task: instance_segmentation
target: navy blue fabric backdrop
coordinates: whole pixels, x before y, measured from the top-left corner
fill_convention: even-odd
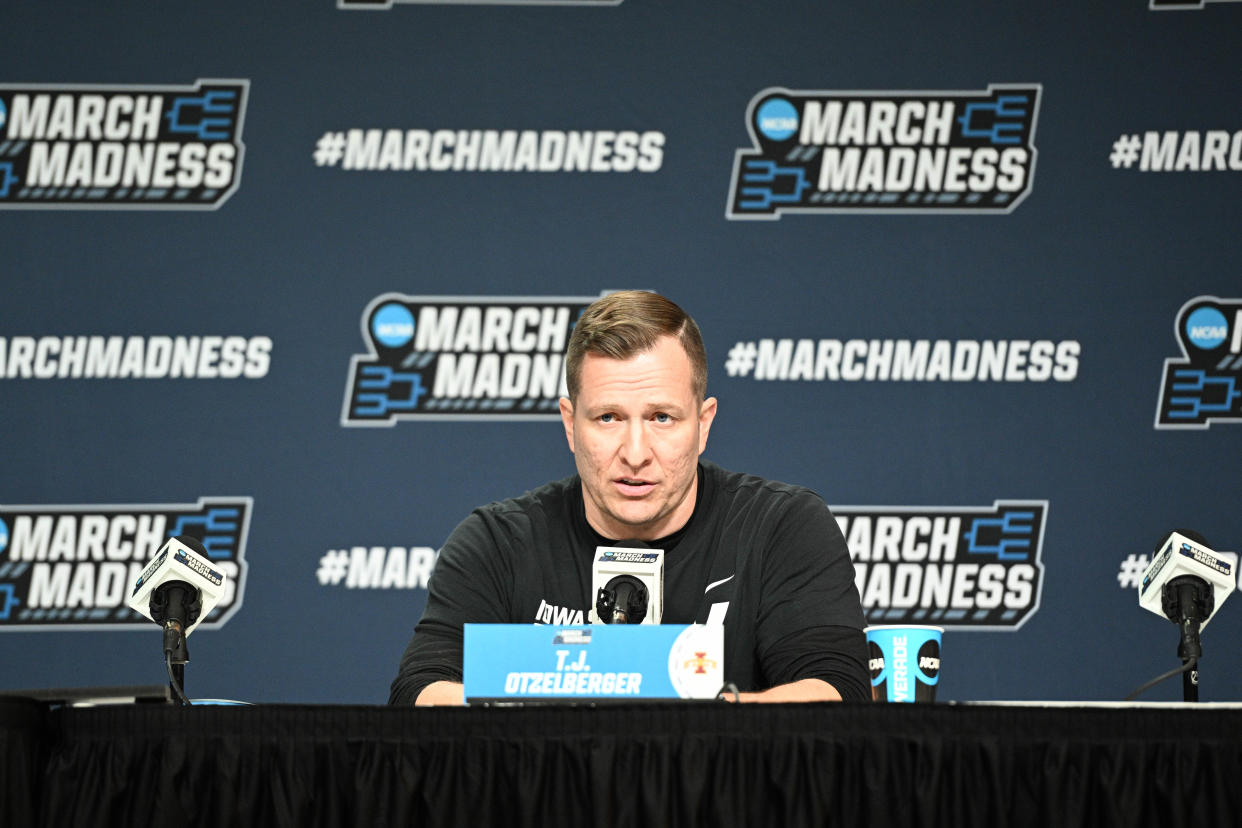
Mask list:
[[[1237,465],[1242,452],[1242,284],[1235,209],[1242,186],[1238,3],[868,3],[506,3],[219,2],[156,7],[53,0],[4,8],[0,57],[0,285],[0,688],[162,682],[157,630],[124,608],[120,597],[159,539],[174,529],[200,535],[237,589],[190,640],[189,695],[258,701],[381,702],[423,603],[433,552],[470,508],[573,472],[546,378],[575,309],[609,289],[657,289],[690,310],[704,331],[719,412],[706,455],[723,466],[814,487],[844,521],[869,618],[945,625],[940,699],[1115,699],[1175,663],[1175,628],[1137,606],[1137,576],[1164,531],[1193,527],[1221,552],[1242,548]],[[1233,599],[1204,631],[1203,699],[1242,698],[1242,600]],[[1149,697],[1181,698],[1175,681]]]

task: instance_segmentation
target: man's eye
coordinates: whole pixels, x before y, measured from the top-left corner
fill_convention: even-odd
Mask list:
[[[614,415],[610,413],[607,413],[600,415],[599,420],[604,423],[609,423],[614,421]]]
[[[655,415],[655,420],[660,423],[667,423],[672,421],[671,416],[666,413],[661,412]]]

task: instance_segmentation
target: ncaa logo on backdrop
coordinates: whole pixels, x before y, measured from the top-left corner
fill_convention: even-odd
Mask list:
[[[199,80],[193,85],[0,85],[0,208],[216,209],[239,187],[243,152],[241,137],[249,80]]]
[[[559,419],[559,398],[563,392],[563,356],[573,324],[596,297],[468,297],[413,296],[391,293],[374,298],[362,313],[361,328],[369,353],[351,358],[341,419],[342,426],[390,426],[399,420],[419,419],[462,420],[499,419],[512,420]]]
[[[989,507],[831,507],[848,545],[863,606],[869,623],[928,623],[972,630],[1011,630],[1020,628],[1039,608],[1044,568],[1041,559],[1048,500],[999,500]]]
[[[170,536],[189,535],[201,540],[214,567],[228,577],[222,599],[200,626],[211,630],[223,626],[241,606],[247,571],[245,551],[253,500],[249,497],[203,497],[193,504],[90,505],[58,506],[0,506],[0,631],[125,629],[149,627],[150,622],[125,604],[129,586],[135,583],[152,557]]]
[[[746,120],[753,147],[736,152],[726,214],[729,219],[776,219],[785,213],[928,213],[1009,213],[1031,192],[1036,156],[1034,137],[1042,85],[992,84],[983,92],[914,91],[896,92],[762,90],[749,103]]]
[[[1175,331],[1183,356],[1165,360],[1155,423],[1157,429],[1206,429],[1213,423],[1242,423],[1242,299],[1223,300],[1210,296],[1199,296],[1185,303],[1175,317]]]
[[[578,6],[617,6],[624,0],[337,0],[337,8],[358,10],[381,9],[390,9],[394,3],[405,4],[473,5],[536,5],[540,6],[553,5]]]

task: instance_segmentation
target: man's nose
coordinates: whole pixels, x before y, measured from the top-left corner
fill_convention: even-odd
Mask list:
[[[644,421],[637,419],[628,422],[621,449],[621,460],[635,469],[646,464],[650,458],[650,447]]]

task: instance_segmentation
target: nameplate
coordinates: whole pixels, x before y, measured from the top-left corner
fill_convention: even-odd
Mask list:
[[[723,684],[723,627],[716,625],[592,625],[570,626],[513,624],[468,624],[464,626],[463,679],[466,703],[486,701],[709,699],[715,697]]]

